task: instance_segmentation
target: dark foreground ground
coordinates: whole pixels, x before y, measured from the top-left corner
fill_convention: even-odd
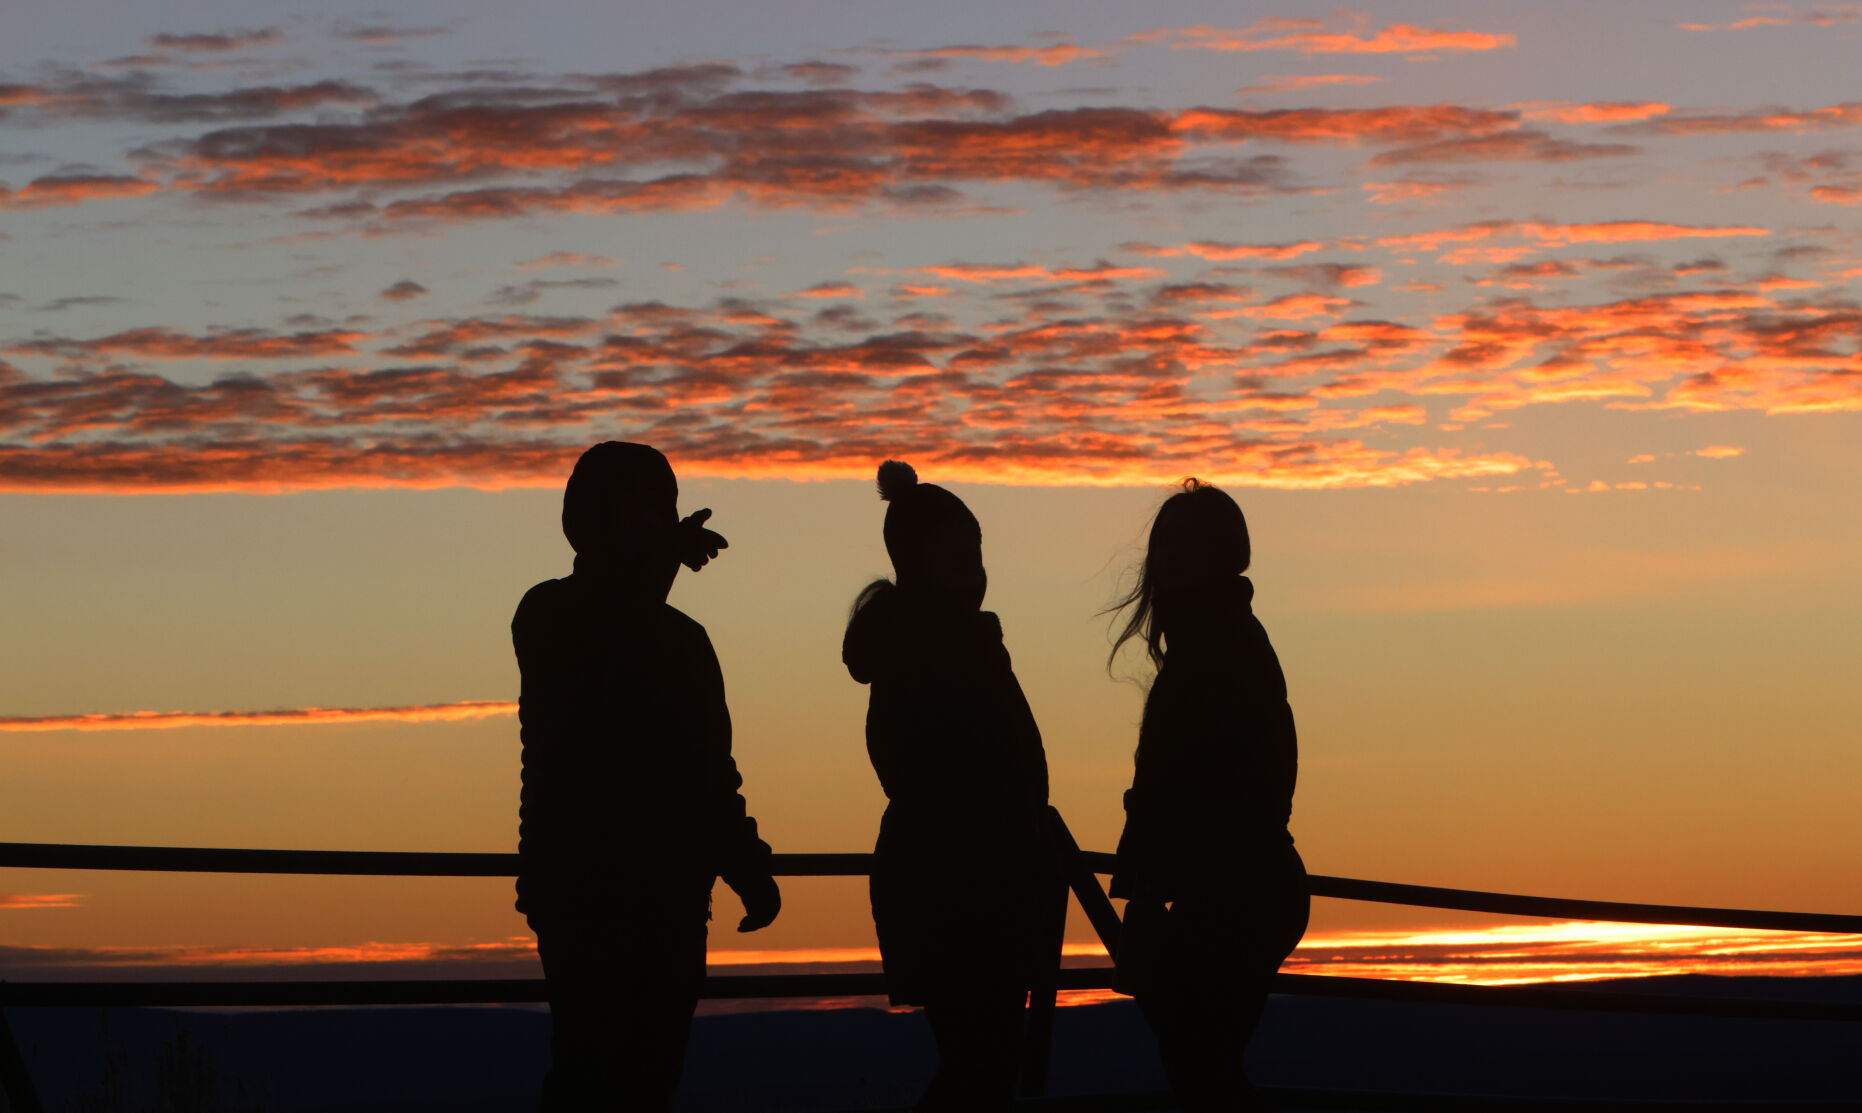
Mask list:
[[[11,1009],[7,1014],[49,1113],[200,1109],[220,1113],[378,1113],[434,1110],[509,1113],[531,1109],[547,1059],[548,1016],[519,1008],[422,1008],[200,1013],[141,1009]],[[1250,1056],[1251,1072],[1260,1085],[1384,1091],[1619,1098],[1848,1099],[1862,1107],[1862,1032],[1855,1023],[1660,1017],[1275,997]],[[708,1016],[697,1020],[679,1107],[691,1111],[837,1110],[908,1106],[933,1067],[929,1035],[919,1014],[845,1009]],[[1051,1095],[1160,1091],[1165,1087],[1150,1034],[1130,1003],[1061,1009],[1056,1021]],[[1609,984],[1629,991],[1862,1002],[1862,978],[1730,979],[1689,976]]]

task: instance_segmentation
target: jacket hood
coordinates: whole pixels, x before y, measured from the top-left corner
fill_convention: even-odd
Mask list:
[[[998,617],[991,611],[954,612],[932,600],[923,600],[891,583],[883,583],[870,589],[850,620],[843,642],[843,661],[855,681],[869,684],[879,677],[933,666],[941,655],[974,652],[976,647],[963,644],[972,640],[985,644],[1000,644],[1003,635]]]

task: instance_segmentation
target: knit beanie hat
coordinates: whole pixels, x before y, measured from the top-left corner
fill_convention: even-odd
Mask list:
[[[888,460],[879,467],[877,478],[880,497],[888,503],[882,535],[896,571],[920,570],[936,542],[952,537],[980,543],[980,524],[961,499],[940,486],[920,483],[913,468],[905,462]]]
[[[677,524],[677,482],[671,465],[659,451],[645,444],[610,441],[591,446],[578,460],[565,488],[561,520],[564,534],[578,553],[599,542],[618,515],[631,514],[645,520],[663,520],[667,528]]]

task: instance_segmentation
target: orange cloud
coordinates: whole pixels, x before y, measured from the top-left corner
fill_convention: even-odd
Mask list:
[[[1720,238],[1770,235],[1770,229],[1752,226],[1701,226],[1642,220],[1627,220],[1566,224],[1550,222],[1497,220],[1478,222],[1442,229],[1383,237],[1374,241],[1378,246],[1397,251],[1432,251],[1448,244],[1459,245],[1505,237],[1525,238],[1546,246],[1562,246],[1579,243],[1629,243],[1677,239]]]
[[[1425,163],[1517,161],[1558,163],[1588,159],[1625,157],[1641,153],[1641,148],[1624,144],[1578,143],[1555,138],[1537,129],[1520,129],[1438,139],[1384,152],[1369,160],[1368,165],[1376,167],[1409,165]]]
[[[1367,202],[1374,204],[1394,204],[1412,201],[1427,201],[1468,188],[1475,183],[1471,178],[1455,178],[1424,180],[1407,178],[1393,181],[1361,183],[1360,188],[1369,194],[1366,198]]]
[[[144,196],[160,189],[159,183],[129,176],[74,174],[40,177],[15,190],[0,182],[0,210],[16,210],[55,206],[78,205],[92,200]]]
[[[1758,109],[1735,113],[1684,113],[1667,115],[1637,123],[1621,125],[1617,130],[1632,134],[1669,136],[1753,132],[1801,132],[1862,126],[1862,102],[1847,102],[1804,111]]]
[[[1663,102],[1596,102],[1580,103],[1560,101],[1556,102],[1532,102],[1518,106],[1527,119],[1571,124],[1594,123],[1621,123],[1639,121],[1671,112],[1672,106]]]
[[[1172,247],[1165,247],[1142,243],[1121,243],[1121,249],[1156,257],[1174,257],[1190,255],[1212,261],[1229,261],[1245,259],[1288,260],[1312,252],[1326,249],[1330,245],[1316,241],[1300,241],[1277,244],[1249,244],[1208,241],[1197,241]]]
[[[1328,288],[1352,288],[1372,286],[1382,281],[1382,272],[1378,267],[1359,264],[1298,264],[1262,268],[1260,273],[1279,279]]]
[[[1136,42],[1167,43],[1172,49],[1205,49],[1229,52],[1285,50],[1309,54],[1414,54],[1485,51],[1516,46],[1514,34],[1437,30],[1395,23],[1375,31],[1329,30],[1323,20],[1265,17],[1246,27],[1226,30],[1205,25],[1151,30],[1130,37]]]
[[[1698,32],[1707,31],[1740,30],[1795,23],[1825,26],[1862,21],[1862,4],[1851,2],[1817,4],[1795,12],[1788,4],[1778,3],[1746,4],[1747,11],[1766,12],[1723,24],[1682,23],[1677,25],[1681,29]]]
[[[603,256],[564,251],[556,251],[543,256],[513,264],[518,269],[534,269],[561,266],[597,266],[604,267],[617,265],[620,260]]]
[[[1,893],[0,893],[0,910],[13,910],[76,907],[85,900],[82,894]]]
[[[895,50],[874,52],[886,57],[921,59],[941,59],[962,58],[1005,63],[1030,63],[1050,67],[1086,60],[1099,60],[1106,57],[1104,51],[1071,43],[1057,43],[1044,46],[1004,46],[958,45],[918,50]]]
[[[331,725],[364,722],[452,722],[515,714],[518,707],[514,701],[463,701],[454,703],[370,708],[299,708],[264,711],[180,712],[144,711],[34,717],[0,717],[0,732],[109,731],[168,729],[190,727]]]
[[[1292,294],[1276,298],[1263,304],[1216,311],[1209,316],[1218,318],[1236,316],[1260,319],[1275,319],[1298,320],[1316,316],[1336,316],[1352,305],[1351,299],[1317,294]]]
[[[1064,267],[1055,269],[1050,273],[1053,278],[1064,281],[1099,282],[1141,280],[1165,276],[1167,272],[1159,268],[1145,267],[1122,267],[1101,261],[1091,267]]]
[[[1791,22],[1788,18],[1773,16],[1754,16],[1722,24],[1680,23],[1676,25],[1680,29],[1697,32],[1750,29],[1763,26],[1787,25]]]
[[[1044,279],[1051,276],[1046,267],[1032,264],[992,264],[950,263],[916,268],[921,272],[968,283],[983,283],[1015,279]]]
[[[216,360],[292,358],[354,353],[354,343],[368,334],[349,330],[334,329],[281,334],[259,329],[231,329],[195,336],[164,328],[142,328],[88,340],[59,337],[29,341],[5,350],[15,354],[55,355],[75,359],[98,355],[124,355],[153,359],[212,359]]]
[[[1693,455],[1713,459],[1727,459],[1742,455],[1746,450],[1742,447],[1734,446],[1714,445],[1691,451]]]
[[[1521,234],[1548,244],[1559,245],[1578,243],[1620,243],[1693,238],[1718,238],[1771,235],[1769,228],[1749,226],[1695,226],[1643,220],[1618,220],[1593,223],[1567,224],[1527,222],[1520,225]]]
[[[555,486],[589,438],[620,436],[657,443],[692,476],[862,477],[876,458],[911,454],[957,480],[1048,485],[1147,485],[1191,472],[1238,484],[1290,487],[1360,486],[1513,475],[1533,462],[1504,451],[1454,452],[1419,442],[1370,444],[1347,438],[1350,430],[1423,425],[1450,395],[1449,423],[1485,421],[1509,409],[1576,402],[1625,407],[1789,413],[1862,409],[1862,330],[1855,310],[1756,278],[1742,286],[1546,306],[1520,296],[1449,307],[1422,321],[1351,317],[1369,307],[1339,293],[1379,288],[1382,269],[1362,263],[1273,263],[1292,244],[1253,245],[1260,276],[1299,284],[1271,300],[1217,276],[1176,284],[1151,266],[951,262],[924,269],[949,284],[890,290],[893,297],[970,295],[881,323],[849,303],[824,310],[806,300],[723,298],[708,305],[629,302],[600,317],[495,316],[429,320],[374,338],[334,331],[188,334],[141,328],[94,340],[41,337],[14,350],[43,364],[33,372],[0,363],[0,489],[12,491],[274,491],[340,487]],[[1510,254],[1561,245],[1765,232],[1647,222],[1490,221],[1387,237],[1381,248]],[[307,338],[303,353],[341,347],[335,365],[251,370],[210,380],[172,378],[107,361],[148,354],[276,353],[279,339]],[[1478,279],[1518,289],[1631,260],[1564,260],[1506,265]]]
[[[1301,91],[1311,88],[1340,85],[1362,85],[1380,83],[1385,79],[1375,75],[1350,74],[1309,74],[1305,75],[1263,75],[1258,84],[1236,89],[1236,95]]]
[[[1549,280],[1578,277],[1581,272],[1579,267],[1570,262],[1561,260],[1546,260],[1535,263],[1512,263],[1501,267],[1490,276],[1479,280],[1476,285],[1489,286],[1500,286],[1516,290],[1543,289]]]
[[[888,90],[837,88],[733,90],[743,73],[732,65],[709,63],[633,73],[568,77],[559,96],[503,86],[454,89],[402,104],[382,103],[373,91],[337,81],[206,94],[165,94],[147,87],[147,77],[0,87],[0,101],[43,117],[125,118],[159,122],[255,120],[312,107],[366,106],[369,110],[307,123],[251,123],[140,145],[132,151],[141,173],[35,183],[6,197],[7,205],[59,204],[161,190],[217,199],[343,194],[297,215],[344,222],[354,233],[381,234],[405,227],[563,212],[604,214],[694,210],[724,205],[959,209],[964,183],[1019,181],[1072,190],[1209,190],[1244,193],[1304,192],[1280,158],[1212,159],[1207,146],[1251,142],[1410,145],[1390,158],[1485,157],[1564,159],[1620,153],[1619,149],[1563,143],[1533,133],[1509,139],[1520,113],[1451,105],[1269,111],[1084,107],[1016,114],[1002,92],[916,84]],[[1087,49],[1060,44],[1029,49],[1051,58]],[[429,189],[380,201],[383,190]],[[1356,75],[1309,75],[1342,82]]]
[[[784,296],[788,298],[821,299],[862,299],[865,295],[861,288],[847,282],[823,282],[799,291],[795,291]]]
[[[138,69],[121,77],[105,77],[73,72],[39,85],[0,85],[0,108],[21,108],[29,118],[41,122],[63,120],[124,120],[142,123],[169,124],[195,122],[209,123],[261,119],[317,107],[373,106],[378,100],[373,90],[333,78],[296,86],[245,86],[212,93],[166,93],[141,67],[138,59]],[[156,58],[145,61],[160,65],[164,59]]]
[[[1171,133],[1201,141],[1273,140],[1300,143],[1418,143],[1465,138],[1518,127],[1518,112],[1440,104],[1353,109],[1326,109],[1312,108],[1253,111],[1241,109],[1193,108],[1177,114],[1169,123]]]

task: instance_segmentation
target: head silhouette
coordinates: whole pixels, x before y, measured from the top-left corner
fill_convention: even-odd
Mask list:
[[[882,532],[901,590],[934,596],[967,609],[979,608],[986,592],[986,575],[982,561],[980,524],[959,497],[936,485],[919,483],[914,469],[904,462],[888,460],[878,468],[879,495],[888,505]]]
[[[1172,624],[1193,611],[1214,592],[1247,570],[1251,561],[1251,547],[1245,519],[1235,500],[1218,488],[1190,477],[1182,482],[1180,491],[1165,500],[1153,520],[1145,556],[1132,591],[1114,606],[1113,612],[1130,611],[1127,621],[1114,643],[1112,657],[1132,637],[1142,637],[1153,665],[1162,665],[1165,638]]]
[[[672,539],[677,522],[677,480],[669,463],[659,451],[645,444],[611,441],[593,446],[581,455],[565,487],[561,520],[564,534],[577,553],[601,565],[625,570],[632,576],[664,581],[668,589],[678,564]]]

